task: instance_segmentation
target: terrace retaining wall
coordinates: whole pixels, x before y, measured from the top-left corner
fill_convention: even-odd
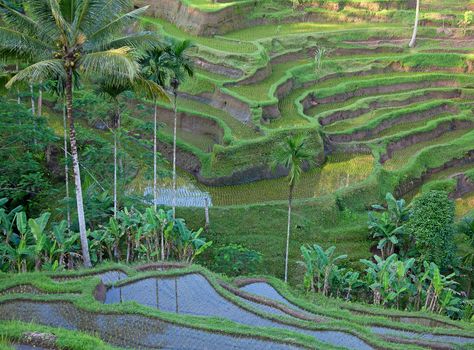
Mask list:
[[[396,197],[401,197],[410,192],[424,183],[433,175],[449,168],[450,168],[467,164],[474,164],[474,150],[470,150],[472,151],[467,152],[463,158],[459,158],[453,159],[449,161],[438,167],[428,169],[424,172],[419,177],[415,179],[411,179],[400,184],[399,185],[395,192]]]
[[[194,7],[188,6],[179,0],[134,0],[134,6],[139,7],[150,5],[146,15],[162,18],[174,24],[185,31],[195,35],[208,36],[223,34],[227,32],[245,27],[247,23],[245,16],[252,11],[256,3],[253,2],[234,5],[215,11],[202,11]]]
[[[377,126],[372,129],[365,129],[356,131],[350,134],[334,134],[327,136],[331,141],[336,143],[357,141],[358,140],[363,140],[378,135],[382,131],[402,123],[411,122],[427,119],[440,114],[448,112],[454,113],[458,112],[457,108],[446,104],[443,104],[434,108],[419,112],[417,111],[405,114],[396,118],[384,120],[380,122]]]
[[[197,117],[191,114],[184,112],[177,112],[177,128],[186,131],[211,136],[215,143],[221,144],[224,136],[224,131],[218,123],[214,120],[209,118],[201,117]],[[163,122],[170,126],[172,126],[174,122],[174,112],[168,108],[157,107],[157,112],[158,120]]]
[[[383,163],[390,159],[395,151],[408,147],[415,144],[435,139],[443,135],[444,133],[455,130],[473,128],[473,122],[465,120],[454,120],[449,122],[440,124],[437,128],[428,132],[423,132],[415,134],[411,134],[401,139],[395,141],[388,144],[386,151],[386,153],[382,155],[380,160],[382,164]]]

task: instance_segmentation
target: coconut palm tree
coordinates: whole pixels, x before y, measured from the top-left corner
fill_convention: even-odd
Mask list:
[[[155,83],[164,88],[167,86],[169,72],[165,64],[165,50],[163,46],[159,46],[151,50],[149,50],[141,61],[143,72],[147,79]],[[154,99],[154,120],[153,143],[153,201],[155,210],[156,210],[157,196],[157,130],[158,126],[157,119],[157,101]]]
[[[17,73],[7,84],[7,89],[20,82],[37,83],[60,77],[65,83],[66,108],[69,128],[70,145],[75,185],[79,228],[84,266],[91,267],[86,229],[80,171],[73,111],[73,82],[76,74],[86,77],[102,77],[114,85],[133,80],[139,70],[135,50],[139,47],[153,47],[156,41],[156,36],[148,32],[124,33],[123,29],[131,26],[146,9],[146,7],[127,12],[131,7],[131,0],[25,0],[25,14],[9,6],[7,1],[0,0],[2,23],[0,30],[0,52],[6,58],[13,58],[29,62],[27,67]]]
[[[118,145],[118,134],[120,126],[121,112],[120,107],[119,96],[126,91],[130,89],[125,85],[120,86],[116,86],[107,84],[107,81],[102,81],[99,86],[98,93],[109,98],[113,102],[115,109],[113,113],[112,122],[112,129],[114,140],[114,150],[113,152],[114,156],[114,160],[113,193],[113,200],[114,210],[113,208],[114,218],[118,217],[117,216],[118,205],[117,196],[117,171]]]
[[[114,173],[113,188],[114,218],[117,217],[118,204],[117,195],[117,169],[118,147],[118,135],[120,132],[121,118],[121,114],[119,96],[128,91],[134,91],[138,95],[142,95],[156,99],[160,97],[166,99],[166,94],[162,88],[157,84],[144,78],[140,75],[137,75],[133,81],[123,83],[125,84],[115,85],[109,84],[108,81],[104,80],[99,83],[98,93],[109,98],[113,103],[115,107],[112,120],[112,128],[114,136]]]
[[[277,151],[275,155],[275,159],[273,163],[274,168],[279,165],[282,165],[289,170],[288,177],[289,185],[288,208],[287,230],[287,234],[285,258],[285,283],[288,279],[288,261],[289,247],[291,228],[291,217],[294,189],[299,180],[303,170],[303,165],[313,162],[314,154],[307,148],[307,140],[304,136],[300,135],[298,136],[288,137],[283,144]]]
[[[180,85],[187,76],[192,77],[194,73],[192,61],[187,55],[187,51],[194,46],[189,40],[179,41],[173,40],[161,47],[147,53],[146,58],[143,64],[148,77],[155,82],[164,87],[171,87],[173,96],[174,123],[173,128],[173,201],[172,206],[173,218],[175,218],[176,198],[176,152],[177,130],[177,100],[178,90]],[[157,118],[157,109],[155,102],[154,121],[154,200],[155,204],[157,200],[156,171],[156,140]]]
[[[170,84],[172,88],[173,96],[174,121],[173,128],[173,201],[172,205],[173,219],[176,215],[176,163],[177,130],[177,103],[178,89],[183,80],[188,76],[192,77],[194,73],[192,61],[187,55],[186,51],[192,47],[192,43],[187,40],[179,41],[174,42],[168,47],[167,54],[167,61],[172,73],[172,78]]]
[[[419,21],[420,7],[420,1],[422,0],[417,0],[416,5],[415,23],[414,26],[412,37],[409,44],[409,47],[412,48],[415,46],[416,42],[417,33]]]

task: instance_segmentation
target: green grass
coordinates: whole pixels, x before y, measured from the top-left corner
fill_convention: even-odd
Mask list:
[[[416,155],[420,151],[426,148],[434,145],[448,143],[453,140],[473,131],[469,129],[459,129],[461,130],[449,131],[447,132],[440,137],[428,141],[420,142],[393,152],[392,156],[389,160],[384,163],[384,167],[388,170],[393,170],[402,168],[410,158]]]
[[[389,25],[366,24],[368,23],[358,24],[351,23],[350,26],[346,24],[322,23],[304,22],[298,23],[285,23],[278,25],[264,25],[235,31],[225,35],[225,37],[245,41],[253,41],[275,37],[281,37],[291,35],[315,34],[320,33],[334,32],[343,33],[347,31],[355,31],[359,30],[364,31],[368,28],[376,30],[379,27],[386,27]]]
[[[300,181],[295,189],[295,198],[315,198],[332,193],[339,189],[350,186],[367,178],[371,173],[373,169],[374,160],[371,155],[351,155],[337,154],[329,157],[326,163],[321,167],[302,174]],[[215,187],[204,186],[199,184],[197,186],[202,190],[210,193],[214,205],[221,206],[238,205],[256,203],[264,203],[272,201],[284,201],[288,198],[287,178],[280,178],[278,179],[258,181],[242,185]]]
[[[290,68],[295,68],[295,67],[309,63],[311,61],[308,59],[302,59],[304,60],[290,61],[285,63],[277,64],[272,65],[272,72],[270,76],[264,80],[260,82],[250,85],[242,85],[229,88],[231,90],[251,101],[260,102],[271,101],[273,98],[273,96],[269,96],[271,87],[283,78]]]
[[[232,6],[246,2],[251,2],[248,0],[242,0],[222,2],[217,2],[213,0],[179,0],[181,1],[185,4],[192,7],[199,9],[200,11],[211,12],[216,11]]]

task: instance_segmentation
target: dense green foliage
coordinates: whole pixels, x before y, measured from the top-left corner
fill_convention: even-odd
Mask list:
[[[408,226],[408,231],[414,238],[416,248],[421,259],[426,261],[433,262],[445,269],[456,265],[456,249],[454,239],[455,228],[454,223],[454,204],[448,197],[446,192],[438,191],[430,191],[415,199],[413,203],[413,213]]]
[[[0,163],[2,164],[0,174],[0,198],[7,197],[12,199],[10,204],[12,208],[20,204],[34,208],[41,201],[47,200],[48,196],[52,194],[52,182],[51,171],[48,167],[52,150],[51,145],[56,139],[55,135],[47,125],[45,118],[36,118],[24,106],[7,101],[3,96],[0,100]]]
[[[172,214],[161,209],[157,210],[153,207],[149,207],[143,212],[133,209],[125,209],[117,213],[116,217],[110,217],[108,223],[99,225],[98,229],[88,232],[91,260],[95,264],[105,261],[123,261],[130,263],[136,261],[157,261],[161,259],[161,245],[165,250],[163,254],[165,260],[171,259],[187,263],[192,263],[194,259],[207,249],[212,244],[201,237],[202,229],[194,231],[188,228],[184,220],[179,218],[173,219]],[[0,253],[0,271],[10,271],[25,272],[29,270],[50,270],[71,269],[80,266],[82,261],[79,236],[76,232],[72,231],[64,220],[58,223],[49,223],[51,214],[47,212],[36,218],[28,218],[21,205],[9,211],[6,207],[8,199],[0,199],[0,226],[1,230]]]
[[[235,244],[231,244],[229,245],[215,249],[213,258],[214,262],[213,267],[212,265],[214,271],[223,273],[229,276],[247,275],[256,273],[262,263],[262,254],[254,250],[246,248],[241,245]]]

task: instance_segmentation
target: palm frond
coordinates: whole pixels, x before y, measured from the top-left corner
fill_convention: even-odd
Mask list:
[[[0,27],[0,49],[3,51],[9,51],[13,55],[24,57],[39,59],[49,57],[54,48],[45,42],[12,29]]]
[[[28,5],[31,15],[37,23],[41,23],[41,32],[45,35],[56,40],[60,34],[60,32],[57,27],[50,5],[49,0],[39,0],[35,1],[30,1]]]
[[[127,35],[122,37],[116,38],[115,37],[108,41],[98,43],[94,42],[90,43],[92,45],[86,46],[86,50],[90,52],[107,50],[121,47],[125,46],[130,47],[136,49],[146,50],[150,50],[157,47],[160,43],[159,39],[157,35],[151,32],[140,32]]]
[[[279,165],[282,165],[289,170],[288,179],[290,185],[294,185],[299,179],[302,173],[304,164],[311,164],[313,161],[314,153],[309,150],[307,146],[307,138],[303,135],[297,135],[292,137],[287,137],[284,142],[275,152],[273,158],[272,167],[274,168]]]
[[[67,22],[62,13],[60,5],[57,0],[48,0],[51,13],[51,15],[55,21],[56,27],[61,34],[63,38],[68,38],[66,39],[72,40],[72,32],[70,24]]]
[[[134,91],[136,95],[145,97],[146,98],[151,99],[155,101],[160,99],[166,102],[171,102],[169,97],[163,88],[155,82],[147,79],[141,76],[137,76],[135,80],[131,83]]]
[[[46,60],[35,63],[20,71],[16,75],[12,77],[6,85],[7,88],[11,88],[14,84],[25,83],[38,83],[54,79],[66,79],[66,73],[62,61],[57,59],[51,60]]]
[[[134,5],[130,0],[75,0],[80,2],[87,1],[88,3],[87,10],[81,14],[82,20],[76,24],[79,29],[88,36],[105,26],[117,14],[129,10]]]
[[[130,47],[123,47],[115,49],[91,53],[84,56],[79,62],[79,69],[86,77],[95,78],[102,77],[110,80],[110,85],[123,85],[133,80],[139,71],[139,66]]]
[[[21,13],[15,9],[9,6],[3,2],[0,2],[0,13],[1,17],[8,27],[12,27],[20,29],[24,33],[31,36],[36,35],[40,30],[40,26],[33,20],[24,14]]]
[[[113,19],[100,28],[94,32],[89,34],[88,38],[91,42],[95,42],[99,45],[108,41],[114,36],[128,26],[139,19],[140,16],[144,14],[148,7],[143,7],[124,14],[118,17]]]

